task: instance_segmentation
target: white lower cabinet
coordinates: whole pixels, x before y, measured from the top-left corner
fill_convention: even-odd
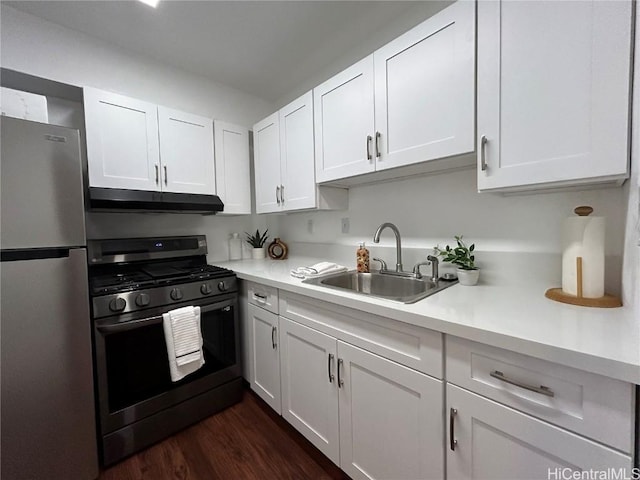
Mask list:
[[[278,328],[279,320],[277,315],[254,305],[248,304],[248,309],[252,340],[251,369],[251,387],[268,405],[279,413],[281,412],[280,369],[280,354],[278,346]]]
[[[442,401],[442,382],[389,360],[287,319],[280,316],[282,403],[282,415],[328,457],[354,479],[441,479],[444,475]]]
[[[523,413],[450,384],[447,384],[447,416],[449,423],[449,433],[447,437],[447,479],[496,479],[515,480],[519,479],[586,478],[581,476],[573,476],[572,472],[599,471],[626,469],[626,474],[631,475],[632,461],[629,456]],[[588,478],[602,478],[593,476]]]

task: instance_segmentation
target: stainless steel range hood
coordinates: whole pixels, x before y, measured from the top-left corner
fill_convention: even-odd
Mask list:
[[[89,192],[90,205],[92,210],[126,211],[136,211],[213,214],[224,211],[224,204],[217,195],[206,195],[147,191],[90,187]]]

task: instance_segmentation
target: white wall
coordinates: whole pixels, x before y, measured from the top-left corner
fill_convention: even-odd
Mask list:
[[[98,39],[44,20],[2,4],[0,12],[1,31],[0,58],[3,67],[77,86],[92,86],[190,112],[248,126],[268,114],[274,109],[273,105],[258,98],[206,79],[125,50]]]
[[[206,79],[127,51],[90,36],[55,24],[1,4],[0,17],[0,60],[3,67],[77,86],[92,86],[198,114],[248,126],[275,110],[273,105],[260,99]],[[227,239],[229,234],[262,227],[266,219],[252,216],[227,217],[186,214],[146,214],[100,213],[90,212],[87,216],[87,238],[123,237],[159,235],[207,234],[211,261],[228,259]],[[71,126],[78,122],[78,114],[71,103],[52,98],[52,121]]]

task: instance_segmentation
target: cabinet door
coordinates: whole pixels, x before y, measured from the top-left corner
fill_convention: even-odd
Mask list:
[[[631,31],[632,5],[630,1],[607,2],[596,1],[478,2],[478,186],[480,190],[519,188],[551,183],[559,186],[599,180],[622,179],[628,177],[628,132]]]
[[[282,416],[322,452],[338,466],[340,461],[339,448],[338,392],[336,376],[336,339],[287,319],[280,316],[281,373],[282,399]]]
[[[201,194],[215,194],[215,170],[213,146],[213,123],[212,119],[178,111],[159,106],[158,113],[160,144],[160,155],[162,166],[162,190],[167,192]]]
[[[279,113],[277,112],[253,126],[254,144],[254,159],[255,179],[256,213],[269,213],[281,210],[280,189],[281,180],[280,167]]]
[[[373,155],[374,112],[373,55],[370,55],[322,84],[314,89],[314,116],[316,160],[316,181],[324,182],[375,171]]]
[[[282,178],[281,193],[282,206],[285,211],[316,207],[316,195],[314,149],[313,108],[313,99],[312,92],[311,91],[279,110],[281,171]]]
[[[374,53],[375,93],[376,171],[470,152],[474,151],[475,81],[475,2],[460,1],[449,7],[378,50]]]
[[[253,305],[248,305],[249,321],[251,326],[252,346],[252,375],[251,388],[270,406],[279,413],[281,412],[280,367],[278,341],[278,316]]]
[[[224,204],[224,214],[251,214],[250,168],[249,139],[249,133],[247,128],[216,120],[214,124],[216,180],[216,192]]]
[[[465,390],[447,384],[447,417],[449,421],[449,434],[447,438],[447,476],[451,479],[503,479],[508,480],[540,478],[572,478],[572,471],[599,470],[626,468],[630,475],[632,464],[631,458],[617,451],[596,443]],[[451,432],[456,443],[452,445]]]
[[[341,468],[354,479],[442,479],[444,475],[443,426],[443,387],[440,381],[338,340],[338,379],[341,386],[339,395]]]
[[[91,88],[84,88],[84,101],[89,178],[90,186],[95,187],[146,190],[160,190],[158,128],[157,109],[156,105],[127,97]]]

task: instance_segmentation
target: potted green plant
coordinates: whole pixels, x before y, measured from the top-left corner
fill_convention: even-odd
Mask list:
[[[475,265],[475,257],[474,253],[475,248],[475,244],[467,245],[464,241],[462,235],[453,237],[456,241],[456,245],[452,247],[448,245],[442,250],[438,245],[434,249],[436,255],[442,257],[443,261],[451,263],[458,267],[457,272],[459,283],[462,285],[473,285],[477,284],[479,277],[479,269]]]
[[[267,233],[268,229],[261,235],[258,228],[254,234],[250,234],[245,231],[246,238],[246,242],[253,247],[252,254],[252,259],[261,259],[265,258],[265,254],[264,245],[268,238]]]

